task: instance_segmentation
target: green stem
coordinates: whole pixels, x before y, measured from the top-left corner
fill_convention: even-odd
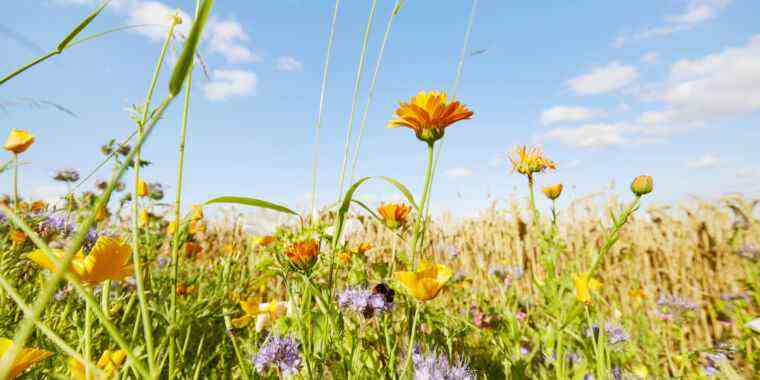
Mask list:
[[[0,79],[0,86],[14,77],[22,73],[28,69],[48,59],[53,56],[61,53],[61,51],[53,50],[18,68],[9,74]]]
[[[13,175],[12,179],[13,193],[13,206],[15,211],[18,211],[19,200],[18,183],[18,154],[13,154]]]
[[[413,320],[408,349],[407,352],[404,369],[404,373],[410,369],[412,361],[412,357],[414,346],[415,339],[416,335],[416,329],[419,317],[420,303],[416,301],[415,306],[415,312]]]
[[[106,280],[103,284],[101,296],[101,308],[104,314],[107,316],[109,315],[108,303],[110,295],[111,280]]]
[[[425,224],[426,214],[425,210],[428,203],[428,199],[430,191],[432,179],[432,174],[434,159],[434,143],[428,143],[428,161],[425,173],[422,197],[419,206],[418,213],[418,219],[414,230],[411,249],[412,249],[412,267],[415,267],[417,255],[419,249],[420,241],[424,236],[425,232]]]
[[[91,308],[89,303],[87,303],[85,313],[85,330],[84,334],[85,344],[85,351],[84,355],[86,362],[91,362],[92,354],[92,313]],[[92,375],[89,367],[85,369],[85,379],[92,380]]]
[[[178,285],[179,271],[180,220],[181,216],[181,200],[183,184],[183,173],[187,130],[190,100],[192,77],[192,66],[188,76],[183,107],[182,124],[180,136],[179,155],[177,173],[177,188],[175,200],[175,226],[172,250],[172,267],[173,289],[171,300],[171,316],[172,326],[176,328],[177,316],[177,298],[176,289]],[[175,335],[176,331],[172,328],[172,333],[169,338],[169,379],[174,378],[175,358],[175,346],[176,342]]]
[[[143,329],[151,376],[156,376],[155,352],[154,349],[152,325],[147,303],[141,266],[139,223],[139,207],[138,186],[140,179],[141,147],[135,147],[134,168],[134,183],[132,197],[132,250],[134,270],[134,274],[136,281],[137,291],[143,325]],[[148,119],[149,111],[153,95],[164,59],[176,24],[176,18],[172,17],[172,22],[168,28],[168,32],[156,64],[143,106],[143,114],[137,128],[137,133],[138,139],[142,139],[144,132],[144,126]]]

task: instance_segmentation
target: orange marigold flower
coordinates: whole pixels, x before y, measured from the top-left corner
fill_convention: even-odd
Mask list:
[[[382,204],[378,207],[378,211],[383,218],[385,225],[392,229],[396,229],[405,225],[407,216],[411,213],[411,207],[404,204],[388,204],[380,203]]]
[[[21,245],[25,243],[27,236],[23,231],[19,230],[11,230],[9,236],[10,234],[10,239],[13,243],[17,245]]]
[[[26,151],[35,141],[35,136],[23,130],[18,130],[13,128],[9,134],[4,145],[4,149],[15,154],[20,154]]]
[[[514,171],[530,177],[535,173],[543,172],[548,169],[552,170],[556,169],[556,164],[545,156],[540,148],[534,147],[528,147],[524,145],[516,148],[513,151],[509,156]]]
[[[443,137],[445,128],[459,121],[471,118],[474,113],[458,101],[449,100],[445,92],[432,91],[428,92],[420,91],[417,95],[413,96],[408,103],[402,101],[395,112],[398,117],[388,122],[388,127],[392,128],[401,126],[412,129],[420,140],[431,144]]]
[[[296,268],[303,270],[308,270],[313,266],[317,259],[319,252],[319,243],[315,240],[306,240],[304,241],[298,242],[291,245],[286,249],[285,254]]]

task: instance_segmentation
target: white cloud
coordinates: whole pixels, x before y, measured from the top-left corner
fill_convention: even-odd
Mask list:
[[[642,123],[651,125],[660,124],[700,125],[727,117],[747,114],[760,110],[760,35],[755,35],[745,46],[728,48],[722,52],[708,55],[699,59],[678,61],[671,66],[669,79],[656,93],[655,99],[666,104],[665,109],[644,112],[639,119]]]
[[[598,94],[607,92],[622,88],[633,82],[639,75],[638,71],[635,67],[622,64],[616,60],[606,65],[593,68],[591,72],[566,81],[567,83],[576,93],[583,95]]]
[[[686,162],[686,167],[694,169],[698,169],[713,168],[718,166],[720,162],[719,157],[713,154],[709,153],[696,159],[692,160]]]
[[[447,178],[453,180],[468,177],[472,175],[472,170],[462,167],[456,167],[458,168],[453,168],[446,171],[445,174]]]
[[[647,63],[651,64],[657,62],[659,58],[659,54],[656,52],[648,52],[643,55],[642,56],[640,60],[645,63]]]
[[[155,42],[163,41],[166,36],[167,28],[170,24],[172,15],[177,14],[182,18],[183,23],[176,26],[175,31],[185,36],[187,35],[192,24],[192,18],[190,14],[180,9],[172,8],[160,1],[144,0],[112,0],[107,9],[124,16],[130,25],[147,25],[139,28],[130,29],[130,32],[145,36]],[[210,53],[222,55],[228,63],[241,63],[258,61],[260,58],[246,45],[250,39],[241,24],[236,21],[211,17],[208,22],[204,36],[204,43]],[[56,0],[57,3],[65,5],[90,5],[96,2],[92,0]]]
[[[629,128],[625,125],[619,123],[615,124],[596,123],[598,124],[586,124],[579,127],[571,128],[562,127],[553,129],[546,133],[544,137],[558,141],[564,145],[576,148],[600,148],[624,144],[629,140],[624,136],[624,132]]]
[[[726,7],[733,1],[731,0],[690,0],[683,11],[677,14],[669,15],[665,17],[665,25],[654,27],[648,27],[640,31],[633,33],[621,34],[613,41],[612,46],[618,48],[622,47],[631,42],[638,41],[655,37],[666,36],[679,32],[688,30],[699,24],[714,18]]]
[[[277,59],[276,65],[276,69],[280,71],[295,72],[299,72],[303,70],[303,63],[293,57],[289,56],[282,56]]]
[[[743,168],[745,169],[740,169],[737,173],[737,177],[743,179],[760,179],[760,168]]]
[[[560,106],[556,106],[542,112],[541,117],[541,123],[544,125],[548,125],[561,122],[572,122],[585,120],[603,116],[606,114],[603,110],[592,109],[582,107]]]
[[[210,100],[222,100],[232,96],[241,96],[255,94],[258,78],[255,73],[244,70],[214,70],[212,74],[212,80],[204,86],[204,92],[206,97]]]

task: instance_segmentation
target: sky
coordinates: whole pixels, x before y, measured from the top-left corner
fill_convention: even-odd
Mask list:
[[[511,172],[505,153],[520,143],[539,146],[558,164],[558,170],[538,177],[539,185],[563,182],[567,200],[602,191],[626,192],[629,181],[640,173],[654,176],[653,202],[675,202],[695,196],[711,198],[738,192],[751,196],[760,195],[760,128],[760,27],[756,21],[760,3],[753,0],[529,1],[478,0],[457,96],[475,112],[474,117],[447,128],[432,196],[434,209],[473,215],[497,200],[526,196],[525,179]],[[302,209],[309,203],[322,74],[334,1],[323,0],[239,1],[216,1],[201,49],[208,76],[197,68],[192,87],[183,197],[188,204],[223,195],[256,197]],[[178,9],[185,20],[179,31],[188,29],[195,1],[114,0],[81,36],[125,25],[150,25],[119,32],[78,45],[26,72],[0,87],[0,126],[4,135],[12,128],[26,129],[38,136],[36,144],[22,157],[21,178],[22,193],[33,198],[51,198],[66,192],[66,187],[50,179],[56,170],[70,167],[89,174],[102,158],[98,148],[111,138],[123,139],[135,129],[127,108],[143,102],[171,13]],[[388,175],[407,185],[416,195],[420,192],[426,157],[425,147],[409,130],[385,128],[397,104],[421,90],[452,90],[473,1],[406,1],[393,21],[367,120],[355,177]],[[363,35],[373,1],[341,1],[327,81],[318,163],[318,198],[321,205],[335,201]],[[0,25],[0,73],[6,73],[48,51],[98,4],[93,0],[31,0],[6,3]],[[154,163],[142,172],[148,181],[162,183],[170,200],[175,190],[181,102],[174,102],[144,148],[144,157]],[[394,1],[377,1],[353,124],[356,137],[382,39]],[[361,188],[359,197],[370,203],[400,199],[392,187],[376,182]],[[170,57],[161,73],[155,100],[164,96],[174,60]],[[6,172],[0,180],[0,192],[10,192],[10,177]],[[109,178],[108,166],[93,179]],[[70,114],[49,105],[63,106]]]

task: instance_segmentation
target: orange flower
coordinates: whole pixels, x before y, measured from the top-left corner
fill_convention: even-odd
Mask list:
[[[86,258],[82,249],[76,253],[68,270],[81,281],[88,285],[96,285],[106,280],[122,281],[132,274],[133,267],[129,262],[131,251],[128,245],[118,239],[106,236],[100,236]],[[27,257],[42,267],[53,272],[58,271],[60,263],[65,253],[61,250],[52,250],[56,262],[42,250],[36,250],[29,253]]]
[[[13,379],[17,377],[27,369],[36,363],[49,357],[52,356],[52,353],[44,350],[33,348],[22,348],[11,366],[9,374],[9,379]],[[8,351],[14,346],[13,341],[6,338],[0,338],[0,358],[3,358]]]
[[[200,244],[193,242],[186,242],[185,245],[185,253],[187,257],[192,257],[196,255],[202,251],[202,248]]]
[[[20,154],[26,151],[35,141],[35,136],[31,134],[26,131],[20,130],[13,128],[7,138],[4,147],[4,149],[15,154]]]
[[[304,241],[298,242],[291,245],[286,249],[285,254],[296,268],[303,270],[308,270],[313,266],[317,259],[319,252],[319,243],[315,240],[306,240]]]
[[[523,146],[516,147],[509,156],[514,171],[530,177],[535,173],[543,172],[547,169],[556,170],[556,164],[552,161],[544,156],[542,151],[540,148]]]
[[[420,140],[431,144],[443,137],[445,128],[458,121],[470,119],[474,113],[458,101],[449,101],[445,92],[432,91],[428,92],[420,91],[417,95],[413,96],[408,103],[401,102],[395,112],[398,117],[388,122],[388,127],[392,128],[401,126],[412,129]]]
[[[21,245],[25,243],[27,236],[23,231],[19,230],[11,230],[9,236],[10,234],[10,239],[13,243],[17,245]]]
[[[253,236],[251,239],[252,245],[255,247],[265,247],[269,245],[275,241],[276,239],[274,236],[270,235],[266,235],[264,236]]]
[[[40,200],[32,202],[32,203],[30,207],[31,211],[37,213],[43,211],[47,206],[45,202]]]
[[[96,219],[98,222],[106,220],[110,215],[110,211],[105,206],[103,207],[98,209],[96,216]]]
[[[392,229],[396,229],[405,225],[407,217],[411,211],[411,207],[404,204],[388,204],[380,203],[382,204],[378,207],[378,211],[381,215],[387,226]]]
[[[189,285],[183,284],[178,284],[175,291],[178,296],[185,296],[193,294],[197,292],[197,286],[193,285],[187,286]]]

